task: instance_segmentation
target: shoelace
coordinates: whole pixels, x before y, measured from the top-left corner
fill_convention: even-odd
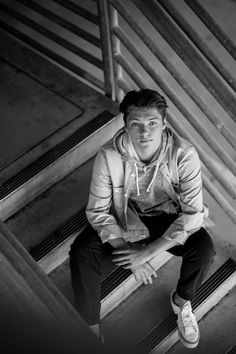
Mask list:
[[[195,324],[195,315],[193,314],[189,305],[185,305],[181,312],[181,318],[183,322],[184,327],[190,327],[194,329],[197,333],[197,330]]]

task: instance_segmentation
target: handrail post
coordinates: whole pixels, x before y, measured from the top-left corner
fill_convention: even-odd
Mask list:
[[[113,64],[111,44],[111,37],[110,26],[108,6],[108,0],[97,0],[97,4],[99,19],[100,34],[101,40],[102,51],[103,63],[104,81],[104,85],[106,96],[112,98],[110,99],[115,100],[115,88],[114,77]]]
[[[113,60],[114,72],[115,81],[116,101],[121,102],[124,96],[124,91],[120,88],[119,81],[123,81],[123,70],[120,64],[117,63],[116,58],[116,57],[121,55],[120,41],[113,33],[113,29],[119,27],[118,14],[117,10],[110,6],[110,23],[111,27],[112,45]]]

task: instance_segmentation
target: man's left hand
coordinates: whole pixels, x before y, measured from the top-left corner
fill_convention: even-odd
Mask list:
[[[148,247],[146,246],[134,245],[129,245],[131,246],[127,249],[117,249],[113,251],[113,262],[118,266],[120,266],[125,269],[130,269],[130,268],[138,266],[147,262],[150,260],[149,257]]]

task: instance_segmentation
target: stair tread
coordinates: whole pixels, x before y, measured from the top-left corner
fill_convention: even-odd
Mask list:
[[[124,301],[114,310],[102,320],[102,326],[108,347],[120,348],[118,352],[121,352],[129,353],[141,339],[146,334],[150,332],[153,327],[166,318],[171,309],[169,299],[169,295],[174,288],[177,280],[179,265],[180,267],[180,260],[176,257],[174,257],[158,270],[158,276],[154,280],[152,285],[142,285],[129,297]]]
[[[209,352],[213,354],[224,353],[232,346],[235,344],[236,322],[236,316],[233,315],[235,310],[236,302],[236,287],[235,287],[202,319],[200,324],[201,336],[200,342],[198,347],[193,352],[200,354],[204,354]],[[190,351],[181,345],[179,341],[168,351],[168,354],[187,353]]]
[[[43,193],[37,198],[6,221],[7,226],[16,236],[29,251],[44,240],[58,227],[86,205],[88,196],[90,180],[94,159],[94,157],[75,170],[65,178]]]
[[[172,257],[169,261],[158,270],[158,276],[151,285],[146,286],[142,285],[127,298],[115,309],[102,319],[102,326],[107,344],[112,346],[120,348],[125,351],[132,348],[146,335],[155,327],[160,323],[171,313],[171,309],[169,299],[169,295],[174,288],[178,278],[178,272],[181,260],[176,257]],[[73,305],[73,295],[71,285],[69,265],[68,260],[49,274],[49,278],[53,281]],[[226,242],[217,239],[215,243],[217,253],[213,264],[209,272],[208,277],[214,273],[232,254],[232,250]],[[109,271],[109,267],[107,267],[106,271]]]
[[[78,144],[81,143],[88,137],[102,127],[114,117],[109,111],[103,111],[100,115],[96,116],[93,120],[82,127],[75,132],[70,136],[66,138],[60,143],[39,158],[35,161],[30,164],[13,177],[4,183],[0,188],[0,198],[4,198],[23,184],[48,167],[64,155]]]
[[[2,122],[1,123],[1,133],[0,146],[1,150],[0,169],[4,169],[7,165],[12,163],[18,158],[29,151],[40,143],[45,145],[45,139],[77,117],[81,115],[82,111],[79,107],[72,104],[55,93],[50,91],[40,84],[14,67],[5,62],[1,62],[0,70],[1,82],[1,89],[0,93]]]
[[[5,126],[9,128],[4,136],[5,145],[1,151],[6,151],[6,159],[4,154],[1,155],[0,166],[7,164],[1,172],[0,185],[4,183],[17,173],[62,141],[105,110],[111,112],[114,116],[118,113],[117,104],[113,102],[99,92],[80,81],[62,69],[46,59],[0,29],[0,41],[1,49],[0,58],[4,72],[1,76],[6,78],[7,87],[13,87],[15,96],[19,97],[14,103],[13,108],[3,110],[8,113],[13,111],[14,105],[18,114],[11,114],[11,119],[15,121],[11,124]],[[17,139],[17,143],[23,145],[29,145],[28,140],[35,138],[35,132],[39,133],[37,126],[38,122],[32,117],[36,116],[40,121],[42,131],[48,132],[42,139],[33,140],[34,144],[24,151],[18,151],[15,157],[10,159],[11,147],[13,152],[16,151],[16,146],[12,143],[15,136],[20,137],[27,133],[22,128],[22,124],[19,119],[19,113],[25,120],[30,117],[31,130],[36,126],[29,139]],[[7,90],[1,90],[1,106],[5,107],[9,106]],[[24,91],[28,93],[26,102],[28,101],[32,106],[22,105]],[[46,107],[50,105],[49,109],[41,116],[37,107]],[[48,120],[54,118],[57,123],[57,127],[51,123],[48,128]],[[19,78],[24,82],[22,84],[24,89],[22,94],[20,87]],[[58,121],[64,129],[59,129]],[[14,124],[14,133],[10,130]],[[40,94],[41,92],[41,101],[39,105]],[[45,116],[49,118],[45,122]],[[28,83],[29,89],[25,83]],[[12,139],[10,134],[14,135]]]
[[[136,352],[145,353],[149,350],[154,349],[156,341],[170,333],[176,328],[175,316],[171,308],[169,297],[172,290],[174,289],[178,274],[179,261],[173,258],[158,271],[158,277],[154,282],[152,288],[145,286],[140,287],[132,296],[128,298],[116,309],[106,317],[102,322],[102,326],[108,347],[119,348],[117,353],[125,352],[126,353]],[[230,259],[217,267],[212,268],[201,288],[205,297],[204,285],[208,285],[208,280],[212,279],[211,275],[215,279],[214,284],[220,279],[216,275],[220,271],[220,267],[230,263],[235,271],[235,262]],[[204,337],[204,330],[201,329],[201,319],[199,322],[200,331]],[[182,348],[178,343],[178,349]],[[200,296],[198,301],[202,301]],[[196,303],[193,300],[193,305]]]

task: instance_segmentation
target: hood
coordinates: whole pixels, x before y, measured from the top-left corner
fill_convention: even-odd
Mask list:
[[[114,147],[121,155],[123,159],[132,163],[133,163],[136,173],[136,177],[137,193],[139,196],[138,173],[138,167],[142,169],[145,172],[148,168],[153,168],[153,176],[151,182],[147,188],[147,192],[149,191],[152,184],[153,183],[159,168],[160,163],[162,162],[167,152],[173,137],[173,134],[171,130],[167,128],[164,131],[162,137],[162,143],[161,150],[157,152],[149,163],[142,162],[139,158],[135,150],[129,134],[123,126],[116,134],[113,139],[113,143]]]
[[[113,143],[114,147],[121,155],[124,160],[130,161],[135,163],[142,167],[147,166],[151,167],[152,166],[162,161],[168,150],[168,148],[172,140],[173,136],[173,134],[171,130],[167,128],[164,130],[162,138],[162,146],[160,151],[156,154],[154,156],[150,162],[148,163],[142,162],[139,158],[135,150],[129,134],[125,129],[123,126],[117,133],[116,133],[113,139]]]

